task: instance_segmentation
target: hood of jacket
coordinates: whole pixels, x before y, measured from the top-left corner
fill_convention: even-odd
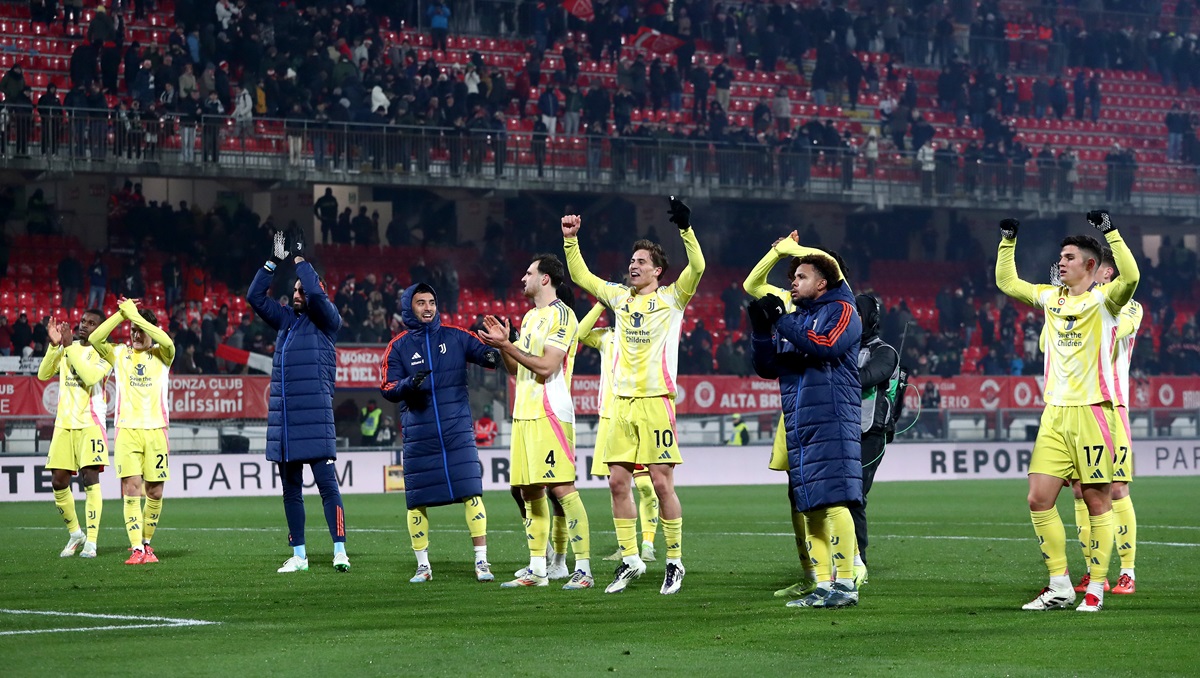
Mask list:
[[[423,323],[412,309],[414,295],[419,292],[426,292],[432,294],[437,301],[436,291],[429,285],[425,283],[419,283],[406,288],[401,298],[401,318],[404,325],[412,332],[419,332],[427,329],[433,331],[440,328],[440,313],[436,314],[431,322]]]
[[[880,315],[880,303],[873,295],[865,294],[860,294],[855,297],[856,306],[862,322],[862,342],[863,344],[879,335]]]

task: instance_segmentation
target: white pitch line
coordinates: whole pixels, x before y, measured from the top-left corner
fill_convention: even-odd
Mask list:
[[[138,621],[143,622],[165,622],[163,623],[145,623],[126,625],[115,625],[83,627],[64,627],[60,628],[4,631],[0,631],[0,636],[23,635],[45,633],[153,628],[170,628],[221,624],[221,622],[193,619],[150,616],[51,611],[4,609],[0,608],[0,614],[49,616]]]
[[[980,541],[1031,541],[1033,537],[988,537],[964,535],[917,535],[873,534],[872,537],[943,540]],[[164,530],[218,532],[277,532],[277,528],[244,528],[222,527],[190,528],[173,527],[157,529]],[[795,537],[793,532],[712,532],[705,531],[690,533],[714,536],[768,537]],[[1200,547],[1200,542],[1167,542],[1139,540],[1138,544],[1156,546],[1179,547]],[[364,528],[366,529],[348,529],[348,533],[370,533],[395,534],[400,531],[396,529]],[[7,529],[32,530],[62,530],[63,527],[11,527]],[[436,532],[455,533],[466,533],[469,531],[461,528],[440,528]],[[488,530],[495,534],[524,534],[522,530]],[[613,532],[593,530],[597,534],[613,534]],[[1012,525],[1028,526],[1024,522]],[[938,523],[927,523],[933,525]]]

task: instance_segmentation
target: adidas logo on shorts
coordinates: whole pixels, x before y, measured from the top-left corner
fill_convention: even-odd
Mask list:
[[[657,458],[662,459],[669,459],[671,455],[669,451],[665,451]]]
[[[1104,475],[1100,469],[1098,469],[1091,474],[1090,479],[1103,479]]]
[[[553,470],[549,470],[541,477],[544,479],[551,479],[555,478],[555,476]]]

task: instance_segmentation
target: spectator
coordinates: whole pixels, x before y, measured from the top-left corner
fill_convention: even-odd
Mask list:
[[[87,40],[93,44],[101,44],[112,41],[116,38],[116,29],[112,18],[108,14],[105,6],[101,4],[95,8],[93,18],[89,25],[87,33]]]
[[[103,308],[107,291],[108,277],[107,265],[103,262],[101,253],[97,251],[87,273],[89,285],[88,296],[86,306],[90,308]]]
[[[559,102],[552,88],[546,87],[539,96],[537,106],[541,121],[546,127],[549,140],[553,142],[557,125],[557,117]]]
[[[444,52],[448,49],[448,23],[452,12],[446,5],[444,0],[433,0],[432,4],[425,11],[430,24],[432,36],[432,49],[436,51],[440,50]]]
[[[219,163],[220,133],[226,110],[219,98],[216,90],[209,92],[208,99],[203,103],[202,112],[203,127],[201,139],[202,143],[203,162]]]
[[[1174,102],[1170,111],[1166,114],[1164,122],[1168,133],[1167,154],[1167,160],[1176,162],[1180,160],[1187,120],[1187,114],[1183,111],[1179,102]]]
[[[69,251],[60,261],[58,268],[58,280],[62,296],[61,303],[62,308],[73,309],[76,305],[83,281],[83,267],[73,253]],[[38,188],[39,192],[43,189]]]
[[[243,86],[234,86],[234,108],[231,116],[234,122],[233,137],[241,140],[244,148],[245,140],[253,135],[254,128],[253,119],[253,102],[250,92]]]
[[[6,315],[0,315],[0,356],[11,356],[13,352],[13,340],[12,329],[8,324],[8,319]]]

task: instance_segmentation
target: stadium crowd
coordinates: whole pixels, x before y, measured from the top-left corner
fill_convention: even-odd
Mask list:
[[[99,7],[70,59],[70,86],[35,94],[27,85],[19,62],[1,79],[0,154],[28,155],[34,124],[40,125],[42,154],[69,147],[77,155],[156,159],[167,136],[180,134],[183,161],[191,162],[198,137],[205,162],[218,162],[221,134],[244,140],[256,136],[255,118],[283,118],[296,162],[311,138],[315,165],[347,169],[362,164],[427,172],[430,149],[446,148],[454,171],[480,171],[482,158],[491,149],[497,174],[503,174],[512,121],[531,118],[535,161],[541,175],[547,138],[585,134],[590,147],[610,144],[616,182],[636,165],[639,181],[686,164],[703,179],[711,164],[682,149],[682,141],[702,144],[706,161],[710,149],[811,155],[843,168],[844,182],[853,183],[855,162],[873,172],[882,152],[911,152],[930,191],[994,194],[1023,190],[1029,169],[1036,168],[1043,200],[1071,198],[1080,160],[1073,149],[1027,148],[1013,117],[1099,119],[1105,93],[1096,69],[1143,70],[1157,75],[1183,95],[1192,91],[1200,59],[1194,34],[1183,34],[1195,11],[1190,0],[1176,4],[1177,33],[1161,34],[1145,16],[1150,3],[1122,3],[1139,20],[1082,11],[1068,17],[1041,10],[1006,19],[996,1],[941,9],[932,4],[851,10],[839,4],[676,2],[670,18],[664,1],[595,3],[596,19],[584,22],[541,4],[522,3],[516,17],[510,4],[484,2],[462,25],[479,25],[495,35],[506,29],[526,39],[525,60],[512,68],[471,51],[468,63],[438,64],[436,51],[423,60],[409,40],[386,40],[384,26],[418,26],[432,31],[434,47],[443,46],[460,9],[441,0],[393,5],[241,1],[175,3],[175,29],[165,46],[126,41],[126,27],[144,8]],[[784,84],[760,99],[743,127],[729,104],[734,69],[799,72],[814,104],[858,107],[861,92],[879,93],[880,136],[845,121],[793,120],[790,102],[801,93]],[[942,66],[937,83],[936,108],[983,131],[982,143],[938,144],[911,67]],[[1169,160],[1200,164],[1195,115],[1182,103],[1165,118]],[[746,175],[754,182],[802,185],[809,175],[803,156],[794,163],[745,162],[746,167],[719,165],[723,181]],[[1105,159],[1109,200],[1128,201],[1138,163],[1131,148],[1114,147]],[[623,51],[619,46],[644,25],[679,37],[678,61]],[[616,61],[615,91],[579,72],[584,59]],[[408,132],[415,139],[369,149],[368,131]],[[684,83],[692,84],[691,125],[658,117],[684,109]],[[725,55],[715,67],[688,65],[699,48]],[[971,26],[965,54],[955,37],[955,23]],[[36,11],[34,19],[54,20],[53,8]],[[1079,68],[1073,80],[1057,77],[1065,67]],[[551,53],[562,68],[543,73]],[[1050,74],[1026,80],[1015,74],[1030,71]],[[639,110],[654,111],[649,122],[633,117]],[[878,68],[867,52],[888,55]]]

